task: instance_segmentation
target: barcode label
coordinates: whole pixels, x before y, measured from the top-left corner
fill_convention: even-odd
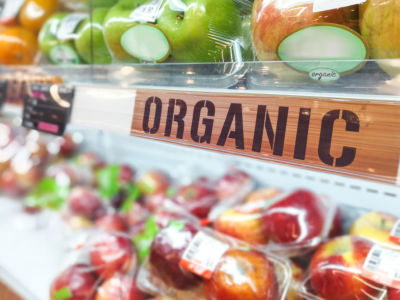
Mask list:
[[[366,1],[367,0],[314,0],[313,8],[313,12],[318,12],[336,9],[353,5],[357,5],[362,3]]]
[[[400,287],[400,252],[390,249],[384,248],[380,246],[374,245],[371,249],[365,261],[363,266],[362,275],[367,278],[378,283],[394,288],[399,289]]]
[[[130,18],[131,19],[136,22],[144,22],[155,23],[159,15],[161,6],[163,2],[163,0],[154,0],[142,5],[137,8],[131,13]]]
[[[75,32],[78,26],[84,19],[88,17],[88,15],[84,13],[74,13],[67,16],[63,19],[57,32],[57,39],[62,40],[68,40],[73,39],[77,36]]]
[[[217,239],[202,232],[198,232],[185,251],[180,262],[180,266],[187,270],[204,278],[210,279],[221,258],[224,254],[229,248],[229,245],[220,241]]]
[[[399,219],[394,226],[391,232],[390,236],[390,240],[395,243],[399,243],[400,245],[400,219]]]

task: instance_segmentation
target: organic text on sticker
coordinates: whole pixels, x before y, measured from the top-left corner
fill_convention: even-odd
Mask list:
[[[399,243],[400,245],[400,218],[396,223],[391,231],[390,236],[390,240],[395,243]]]
[[[400,289],[400,252],[390,249],[384,248],[380,246],[374,245],[371,249],[364,263],[362,271],[362,276],[373,281],[383,285],[398,289]]]
[[[189,245],[185,251],[181,259],[180,264],[181,267],[195,274],[207,279],[210,279],[220,260],[224,253],[229,249],[229,245],[218,240],[217,239],[202,232],[198,232]]]
[[[324,82],[335,81],[339,79],[340,77],[339,73],[333,70],[327,69],[315,69],[309,73],[310,78],[314,80]]]

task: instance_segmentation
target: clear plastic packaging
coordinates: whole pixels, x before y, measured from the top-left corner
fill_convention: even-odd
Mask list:
[[[252,5],[250,1],[223,0],[213,1],[194,1],[190,2],[171,0],[142,0],[138,1],[122,0],[110,9],[104,21],[104,38],[113,57],[113,61],[118,63],[159,62],[180,62],[190,63],[213,62],[241,62],[252,58],[252,54],[249,33],[249,24],[248,20]]]
[[[286,292],[289,284],[291,271],[287,260],[270,253],[261,252],[245,243],[238,241],[185,221],[171,221],[167,227],[159,231],[153,241],[148,259],[142,266],[138,275],[138,284],[141,289],[151,294],[156,295],[170,297],[174,299],[268,299],[285,299]]]
[[[291,256],[301,256],[311,251],[327,238],[340,234],[341,229],[340,214],[337,205],[325,197],[319,197],[310,191],[304,190],[297,190],[290,192],[278,194],[276,197],[270,197],[278,191],[274,189],[264,191],[266,198],[254,202],[254,196],[248,198],[252,201],[229,209],[222,213],[215,221],[213,225],[214,229],[223,233],[256,245],[262,246],[274,252]]]
[[[121,233],[115,232],[103,232],[97,231],[91,233],[87,240],[78,248],[69,253],[64,263],[67,266],[54,278],[50,288],[50,300],[69,299],[77,299],[116,300],[135,299],[144,300],[147,296],[136,287],[137,259],[136,250],[129,237]]]
[[[257,58],[261,61],[284,61],[270,66],[269,71],[276,77],[300,82],[304,76],[322,82],[331,82],[356,71],[363,67],[367,58],[376,59],[380,67],[386,72],[394,77],[399,74],[399,67],[398,62],[389,60],[400,58],[400,46],[399,5],[395,0],[385,1],[374,0],[360,1],[337,1],[311,0],[299,2],[288,0],[255,0],[253,9],[251,30],[253,43]]]
[[[399,247],[387,248],[379,246],[368,240],[356,236],[346,235],[335,238],[324,243],[319,248],[312,256],[308,271],[308,275],[304,282],[300,293],[307,299],[325,299],[364,300],[395,299],[396,290],[400,282],[397,277],[399,266],[398,262],[400,258]]]

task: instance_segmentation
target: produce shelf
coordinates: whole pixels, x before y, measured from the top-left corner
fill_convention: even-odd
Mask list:
[[[395,138],[400,130],[400,112],[397,108],[400,100],[400,78],[390,78],[382,72],[374,62],[370,61],[359,72],[330,83],[315,82],[308,78],[294,79],[280,79],[267,72],[276,63],[180,64],[156,64],[101,67],[95,66],[62,68],[58,67],[1,68],[1,78],[9,78],[24,72],[23,79],[44,76],[61,79],[64,83],[76,87],[71,120],[72,124],[95,129],[106,130],[211,150],[239,155],[355,177],[395,184],[399,184],[400,139]],[[7,101],[3,112],[21,115],[21,103]],[[182,105],[176,100],[171,104],[170,99],[184,100]],[[209,101],[210,107],[205,107],[204,101]],[[154,101],[160,99],[159,105]]]

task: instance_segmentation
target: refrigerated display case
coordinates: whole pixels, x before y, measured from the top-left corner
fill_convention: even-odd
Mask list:
[[[396,300],[400,289],[399,267],[400,261],[400,195],[399,180],[400,139],[399,10],[397,1],[288,1],[275,0],[161,1],[61,1],[53,6],[45,1],[26,0],[18,15],[0,14],[0,52],[5,53],[0,72],[0,299],[93,299],[97,300],[168,299],[369,299]],[[21,42],[35,52],[28,63],[24,49],[12,61],[7,30],[20,26],[31,31],[36,42]],[[39,20],[29,15],[29,5],[37,5],[46,16]],[[62,133],[66,127],[65,138],[49,136]],[[11,1],[3,1],[9,14]],[[120,257],[106,257],[110,254],[122,253]]]

